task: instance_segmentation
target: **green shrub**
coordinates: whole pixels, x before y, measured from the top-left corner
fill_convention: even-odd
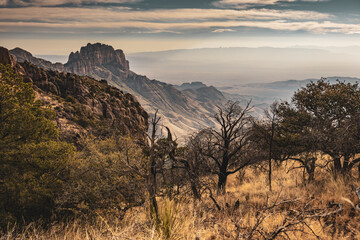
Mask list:
[[[40,217],[50,217],[53,210],[55,198],[61,191],[66,173],[66,167],[73,154],[73,146],[69,144],[58,141],[58,136],[59,132],[56,126],[52,121],[55,117],[55,113],[50,108],[42,107],[41,101],[35,101],[35,94],[30,83],[24,83],[20,75],[16,74],[10,66],[0,65],[0,177],[0,226],[4,226],[11,222],[37,219]]]
[[[119,218],[131,207],[143,204],[145,200],[145,165],[146,161],[140,148],[128,137],[123,137],[117,138],[113,137],[108,139],[100,140],[90,138],[85,141],[83,149],[77,153],[75,159],[70,166],[70,179],[65,192],[57,201],[59,211],[63,214],[69,214],[88,217],[94,217],[98,214],[114,214]]]

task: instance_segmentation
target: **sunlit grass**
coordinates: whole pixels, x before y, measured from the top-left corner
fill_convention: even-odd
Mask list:
[[[217,210],[213,202],[204,194],[202,201],[195,202],[190,196],[180,196],[181,200],[162,198],[158,198],[159,204],[159,215],[160,221],[157,225],[151,218],[146,205],[129,210],[122,220],[99,215],[98,220],[91,222],[73,221],[65,223],[55,223],[47,229],[40,228],[34,223],[19,231],[14,228],[9,228],[6,233],[1,239],[93,239],[241,239],[255,227],[260,217],[265,217],[258,226],[263,232],[270,233],[282,226],[291,209],[300,209],[308,204],[307,209],[327,209],[330,203],[341,203],[344,210],[335,217],[322,218],[310,218],[305,220],[306,225],[295,228],[282,236],[291,239],[349,239],[357,239],[360,235],[360,213],[351,206],[358,201],[348,181],[339,178],[335,180],[327,170],[317,170],[315,183],[303,183],[302,169],[291,170],[294,166],[290,164],[274,167],[272,192],[269,191],[267,173],[254,168],[247,169],[242,180],[234,174],[228,179],[227,192],[224,196],[215,196],[216,200],[223,210]],[[272,211],[265,212],[261,209],[288,200],[294,201],[279,206]],[[266,239],[260,234],[254,231],[252,239]],[[359,187],[359,181],[351,180],[352,185]],[[238,208],[233,207],[238,199],[240,204]]]

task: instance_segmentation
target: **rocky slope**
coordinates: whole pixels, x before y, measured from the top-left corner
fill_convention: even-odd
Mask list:
[[[67,141],[77,143],[83,136],[91,134],[95,136],[108,136],[114,134],[130,135],[139,139],[144,139],[147,131],[148,123],[148,115],[137,100],[130,94],[124,93],[116,88],[111,86],[105,81],[98,81],[92,78],[85,76],[79,76],[75,74],[43,69],[27,61],[20,63],[16,63],[5,48],[0,48],[0,63],[5,64],[10,64],[18,70],[23,76],[24,80],[32,82],[38,98],[46,105],[51,105],[57,114],[57,123],[61,132],[61,138]]]
[[[210,112],[214,111],[214,105],[215,107],[220,106],[222,106],[227,100],[223,94],[223,93],[219,91],[219,90],[212,86],[208,86],[204,84],[201,82],[194,82],[190,83],[183,83],[182,85],[178,86],[174,85],[175,88],[182,91],[182,93],[188,96],[189,98],[194,99],[201,103],[202,106]]]
[[[81,75],[87,75],[99,80],[104,79],[108,81],[111,85],[116,87],[135,96],[150,115],[158,109],[162,119],[162,123],[170,128],[178,138],[182,138],[188,134],[203,128],[214,126],[215,124],[211,116],[216,112],[216,105],[221,105],[227,100],[216,89],[206,87],[194,90],[178,90],[174,86],[139,75],[131,71],[128,63],[122,50],[115,50],[113,47],[98,43],[95,44],[88,44],[79,51],[70,53],[68,62],[64,65],[65,71]]]

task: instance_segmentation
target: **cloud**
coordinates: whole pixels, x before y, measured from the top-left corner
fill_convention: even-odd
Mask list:
[[[44,32],[49,33],[53,32],[62,33],[78,33],[82,32],[99,33],[125,33],[134,28],[137,33],[141,29],[147,29],[148,31],[167,32],[173,31],[178,32],[191,30],[220,28],[231,28],[240,27],[261,28],[282,31],[305,31],[317,33],[335,33],[356,34],[360,34],[360,25],[356,24],[352,24],[336,23],[328,21],[320,22],[313,21],[299,22],[292,22],[277,20],[273,21],[229,21],[215,22],[211,21],[207,22],[175,23],[143,22],[136,21],[116,22],[71,23],[50,23],[28,22],[0,22],[0,32],[17,32],[21,31],[38,32]]]
[[[66,4],[75,5],[88,5],[105,4],[103,3],[110,4],[117,4],[130,3],[134,3],[142,1],[143,0],[33,0],[29,1],[25,0],[12,0],[11,4],[10,1],[4,0],[0,0],[0,5],[4,6],[8,5],[20,7],[25,7],[36,6],[40,7],[55,6],[68,5]]]
[[[240,8],[238,9],[246,8],[254,6],[259,6],[272,5],[281,3],[300,2],[320,2],[329,1],[327,0],[218,0],[214,2],[213,1],[213,5],[217,7],[224,8]]]
[[[60,7],[54,8],[50,7],[46,8],[32,7],[26,8],[7,8],[1,10],[0,21],[48,22],[57,23],[73,21],[74,22],[112,22],[116,21],[120,22],[127,21],[158,22],[195,22],[215,20],[217,21],[236,20],[289,20],[319,20],[332,19],[332,15],[310,11],[277,10],[263,9],[236,10],[222,9],[187,9],[136,11],[125,7],[101,8],[70,8]]]
[[[236,30],[230,29],[217,29],[211,32],[216,33],[220,33],[229,32],[233,32]]]
[[[13,32],[34,33],[90,33],[132,33],[137,34],[152,33],[154,34],[164,32],[178,34],[191,31],[196,31],[200,30],[218,33],[230,32],[242,27],[250,28],[267,29],[282,31],[304,31],[318,33],[340,33],[353,34],[360,33],[360,25],[355,23],[343,23],[333,22],[336,16],[312,11],[279,10],[265,9],[190,9],[136,10],[124,7],[81,8],[79,7],[27,7],[25,8],[2,8],[0,18],[0,32],[7,33]]]
[[[246,8],[250,6],[259,5],[272,5],[277,3],[281,1],[279,0],[219,0],[219,1],[212,2],[214,6],[224,8],[230,7],[237,8]],[[295,0],[285,0],[285,2],[293,2],[297,0]]]

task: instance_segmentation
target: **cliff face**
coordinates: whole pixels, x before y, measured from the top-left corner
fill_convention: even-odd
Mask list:
[[[16,62],[14,57],[9,53],[8,49],[1,47],[0,48],[0,63],[4,64],[5,65],[11,65],[13,68],[16,64]]]
[[[79,51],[71,53],[68,61],[64,66],[66,71],[85,76],[90,76],[98,80],[104,79],[108,81],[110,85],[114,86],[135,96],[148,113],[153,114],[157,109],[162,119],[162,123],[170,128],[176,136],[180,138],[184,136],[200,129],[215,126],[214,122],[210,116],[214,114],[216,110],[216,105],[220,105],[226,101],[220,92],[211,91],[202,85],[203,90],[197,90],[191,93],[179,90],[173,86],[156,80],[151,80],[145,76],[138,75],[130,70],[129,65],[122,50],[116,50],[112,47],[104,44],[97,43],[95,44],[88,44]],[[215,102],[211,97],[215,97]]]
[[[75,74],[42,69],[26,61],[22,63],[16,63],[16,68],[23,76],[24,80],[32,82],[38,98],[46,105],[51,105],[57,114],[57,123],[61,133],[61,138],[69,142],[76,142],[84,136],[91,134],[97,136],[108,136],[114,134],[129,135],[139,139],[145,139],[148,125],[148,115],[137,100],[131,94],[126,94],[114,87],[108,85],[106,81],[98,81],[92,78],[85,76],[79,76]],[[8,51],[0,49],[0,63],[6,64],[6,58]]]
[[[96,44],[89,44],[85,47],[82,47],[80,51],[74,52],[70,54],[68,62],[64,65],[67,71],[75,73],[81,75],[88,75],[94,77],[98,79],[106,79],[111,81],[119,78],[123,79],[127,78],[129,71],[129,62],[125,58],[125,56],[122,50],[117,50],[115,51],[113,47],[98,43]]]

